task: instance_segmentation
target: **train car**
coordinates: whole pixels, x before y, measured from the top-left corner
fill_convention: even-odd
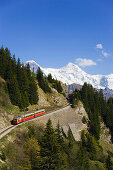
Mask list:
[[[31,119],[32,119],[45,114],[45,109],[43,109],[30,113],[23,115],[15,117],[11,122],[11,124],[16,125],[23,122],[28,120]]]

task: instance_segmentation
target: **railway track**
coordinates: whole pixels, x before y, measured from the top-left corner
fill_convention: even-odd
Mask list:
[[[0,132],[0,139],[6,135],[13,129],[16,127],[13,125],[12,125],[8,127],[7,128]]]
[[[61,108],[48,112],[47,113],[36,118],[31,119],[24,122],[16,125],[12,125],[8,127],[7,128],[2,130],[0,133],[0,139],[5,136],[10,132],[12,131],[10,130],[12,130],[18,126],[19,126],[26,123],[30,121],[34,121],[41,117],[48,116],[46,115],[51,114],[60,110],[67,108],[69,106],[71,106],[69,104]]]

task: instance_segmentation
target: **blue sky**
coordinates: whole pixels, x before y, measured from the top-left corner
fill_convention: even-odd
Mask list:
[[[42,67],[48,67],[59,68],[64,66],[70,62],[74,63],[81,67],[85,72],[92,74],[108,74],[113,73],[113,0],[17,0],[0,0],[0,46],[8,47],[11,51],[11,55],[15,53],[16,57],[21,59],[21,62],[24,62],[28,60],[34,60],[39,63]]]

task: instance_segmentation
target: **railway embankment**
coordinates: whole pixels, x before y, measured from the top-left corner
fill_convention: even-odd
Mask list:
[[[69,105],[63,108],[56,111],[54,111],[44,116],[39,118],[37,121],[38,124],[42,124],[46,125],[46,124],[49,118],[50,120],[51,118],[53,125],[53,127],[56,127],[58,123],[59,121],[59,123],[62,128],[62,129],[66,136],[67,134],[67,132],[69,128],[71,129],[73,136],[76,141],[79,141],[80,139],[80,133],[83,129],[87,129],[87,125],[82,122],[83,116],[85,116],[87,120],[88,119],[87,114],[84,108],[82,103],[80,101],[74,110],[70,105]],[[75,134],[76,131],[76,136]]]
[[[75,109],[72,109],[70,105],[68,105],[64,107],[57,110],[46,113],[46,115],[33,119],[29,121],[23,122],[26,123],[31,121],[35,121],[35,123],[40,125],[41,124],[46,125],[46,124],[49,118],[50,120],[51,118],[53,125],[53,127],[56,127],[57,123],[59,122],[60,125],[64,131],[65,135],[67,135],[67,132],[65,132],[64,128],[65,126],[68,130],[69,127],[72,127],[70,128],[75,139],[75,140],[79,141],[80,139],[80,131],[84,129],[87,129],[87,125],[83,123],[82,124],[82,119],[84,115],[87,119],[87,114],[81,102],[79,102]],[[6,135],[12,130],[18,126],[20,126],[23,124],[21,124],[14,126],[10,126],[4,129],[0,132],[0,138],[1,138]],[[77,132],[75,136],[74,132]],[[73,125],[75,126],[72,126]]]

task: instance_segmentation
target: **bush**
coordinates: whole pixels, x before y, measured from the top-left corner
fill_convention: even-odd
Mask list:
[[[83,116],[82,121],[82,123],[86,124],[87,122],[87,120],[85,116]]]
[[[75,108],[77,106],[78,102],[78,100],[77,99],[73,99],[72,104],[72,108]]]
[[[1,160],[4,161],[6,160],[6,155],[4,151],[2,151],[2,154],[0,156]]]

